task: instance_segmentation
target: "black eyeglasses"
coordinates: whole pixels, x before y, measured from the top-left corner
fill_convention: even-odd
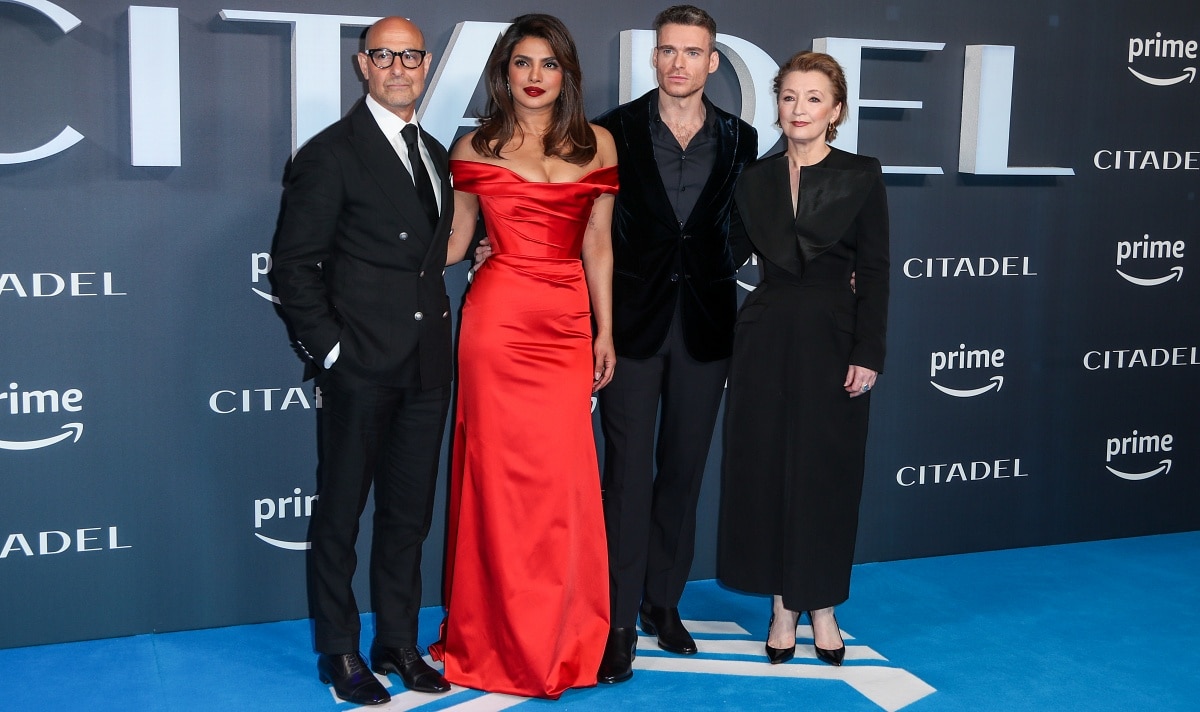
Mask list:
[[[374,65],[380,69],[386,69],[392,66],[394,59],[398,56],[403,66],[409,69],[419,68],[428,53],[426,50],[414,49],[407,49],[396,51],[385,48],[367,49],[365,52],[371,59]]]

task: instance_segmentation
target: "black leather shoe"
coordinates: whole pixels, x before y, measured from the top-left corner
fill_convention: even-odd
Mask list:
[[[794,644],[788,648],[775,648],[765,643],[765,649],[768,660],[771,664],[782,664],[794,658],[796,645]],[[773,614],[768,624],[768,636],[775,618]]]
[[[682,655],[692,655],[698,652],[695,641],[683,625],[676,608],[665,608],[642,603],[639,617],[642,629],[648,634],[657,636],[658,647],[666,651]]]
[[[429,693],[443,693],[450,690],[450,684],[440,673],[425,662],[415,646],[395,647],[386,647],[373,645],[371,651],[372,669],[377,673],[383,675],[394,673],[399,676],[404,686],[413,691]]]
[[[321,654],[318,659],[318,672],[321,681],[326,684],[332,683],[336,696],[341,699],[358,705],[375,705],[387,703],[391,698],[387,691],[371,673],[359,653],[355,653],[333,655]]]
[[[597,676],[598,683],[611,684],[622,682],[631,678],[633,674],[632,667],[632,661],[636,656],[636,630],[631,627],[626,628],[611,628]]]

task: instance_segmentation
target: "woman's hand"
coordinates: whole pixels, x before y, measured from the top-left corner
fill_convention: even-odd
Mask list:
[[[616,357],[615,350],[611,337],[596,337],[593,344],[594,360],[594,378],[592,392],[595,393],[610,383],[615,372]]]
[[[851,398],[855,398],[865,394],[874,387],[878,374],[877,372],[867,368],[850,364],[843,386]]]

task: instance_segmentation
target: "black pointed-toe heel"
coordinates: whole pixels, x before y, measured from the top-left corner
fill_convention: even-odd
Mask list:
[[[818,659],[828,664],[835,666],[841,666],[844,660],[845,650],[844,646],[833,650],[829,650],[818,647],[814,645]]]
[[[768,660],[770,664],[782,664],[794,658],[796,647],[794,644],[788,648],[775,648],[766,643],[765,649]],[[774,620],[774,615],[772,615],[768,625],[768,636]]]
[[[844,643],[841,647],[835,649],[826,649],[816,646],[815,641],[815,629],[814,631],[814,647],[816,652],[817,658],[826,663],[833,666],[842,666],[846,650]],[[840,638],[840,627],[837,623],[836,615],[834,615],[835,626],[837,626]],[[810,623],[812,619],[812,615],[809,611]]]

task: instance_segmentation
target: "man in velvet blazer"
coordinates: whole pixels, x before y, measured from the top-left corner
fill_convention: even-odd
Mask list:
[[[308,588],[320,677],[343,699],[360,704],[381,704],[390,698],[359,655],[359,611],[351,586],[356,565],[355,542],[368,491],[374,486],[375,508],[370,566],[371,604],[377,621],[370,666],[379,674],[397,673],[406,687],[432,693],[450,689],[442,676],[423,662],[415,646],[421,593],[420,570],[422,544],[429,530],[452,372],[451,319],[443,276],[453,204],[446,149],[411,122],[431,60],[419,28],[403,18],[385,18],[367,30],[365,51],[357,56],[370,93],[346,116],[301,147],[288,169],[273,251],[272,278],[276,294],[321,392],[318,494],[309,530]]]
[[[635,617],[665,651],[694,655],[697,647],[678,615],[678,604],[692,564],[700,483],[724,387],[736,310],[736,273],[749,251],[732,249],[729,240],[735,182],[742,169],[758,155],[756,131],[744,121],[714,106],[702,93],[708,76],[717,69],[716,24],[706,11],[685,4],[664,10],[654,21],[657,41],[653,57],[659,88],[596,119],[613,134],[618,150],[620,187],[613,214],[613,330],[618,362],[613,381],[599,394],[606,445],[603,484],[610,566],[611,630],[598,678],[610,684],[630,678],[636,640]]]

